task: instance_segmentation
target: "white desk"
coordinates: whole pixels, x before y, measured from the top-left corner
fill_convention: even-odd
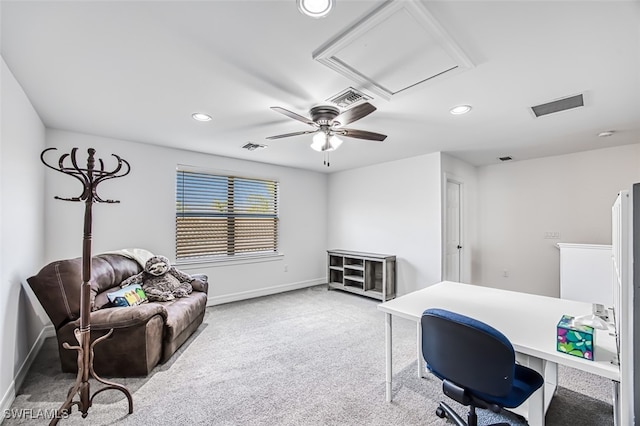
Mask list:
[[[516,352],[518,362],[539,372],[545,378],[545,385],[533,394],[530,399],[514,411],[526,418],[531,426],[543,426],[546,412],[557,384],[557,365],[561,364],[611,379],[614,384],[614,417],[619,412],[617,394],[620,378],[620,368],[610,361],[617,359],[615,337],[606,330],[596,330],[595,343],[595,360],[591,361],[558,352],[556,348],[556,326],[563,314],[578,316],[591,314],[592,308],[591,304],[542,296],[445,281],[378,305],[378,309],[385,313],[386,375],[386,400],[391,402],[392,360],[392,316],[396,315],[417,322],[417,343],[418,373],[422,378],[426,375],[421,346],[421,331],[420,320],[423,312],[430,308],[442,308],[468,316],[489,324],[503,333],[511,342]]]

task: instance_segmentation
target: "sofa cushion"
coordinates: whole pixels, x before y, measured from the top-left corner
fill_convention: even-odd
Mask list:
[[[167,318],[165,324],[165,332],[164,341],[169,342],[173,341],[196,320],[202,315],[205,309],[207,300],[207,294],[195,291],[186,297],[178,298],[171,301],[161,303],[167,311]]]
[[[134,260],[121,255],[113,254],[101,254],[93,257],[92,266],[91,294],[92,310],[97,310],[106,306],[110,303],[107,297],[106,301],[102,298],[96,297],[114,287],[119,288],[119,284],[127,278],[140,272],[143,268]]]

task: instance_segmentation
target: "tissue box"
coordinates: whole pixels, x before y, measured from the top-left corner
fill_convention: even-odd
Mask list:
[[[589,360],[593,360],[594,337],[595,337],[594,328],[586,325],[576,325],[572,324],[574,317],[567,315],[563,315],[557,326],[557,351],[565,353]]]

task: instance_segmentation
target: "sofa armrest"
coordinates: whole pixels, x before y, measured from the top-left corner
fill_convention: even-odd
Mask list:
[[[159,315],[163,317],[163,321],[167,319],[167,310],[163,305],[156,303],[145,303],[137,306],[127,307],[120,307],[106,308],[91,312],[90,321],[91,328],[98,330],[125,328],[145,323],[155,315]]]
[[[208,276],[203,274],[193,274],[191,275],[194,279],[191,283],[193,290],[201,292],[208,294]]]

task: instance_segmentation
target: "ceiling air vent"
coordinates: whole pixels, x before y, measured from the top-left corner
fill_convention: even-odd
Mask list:
[[[370,100],[372,98],[367,96],[361,92],[349,86],[349,88],[326,100],[332,103],[343,109],[345,109],[358,102]]]
[[[257,149],[262,149],[268,147],[265,145],[248,142],[242,148],[246,149],[250,151],[253,151]]]
[[[498,157],[499,160],[503,162],[507,161],[511,161],[513,158],[510,156],[505,156],[501,157]]]
[[[531,107],[534,114],[538,117],[574,108],[584,106],[583,94],[573,96],[569,97]]]

